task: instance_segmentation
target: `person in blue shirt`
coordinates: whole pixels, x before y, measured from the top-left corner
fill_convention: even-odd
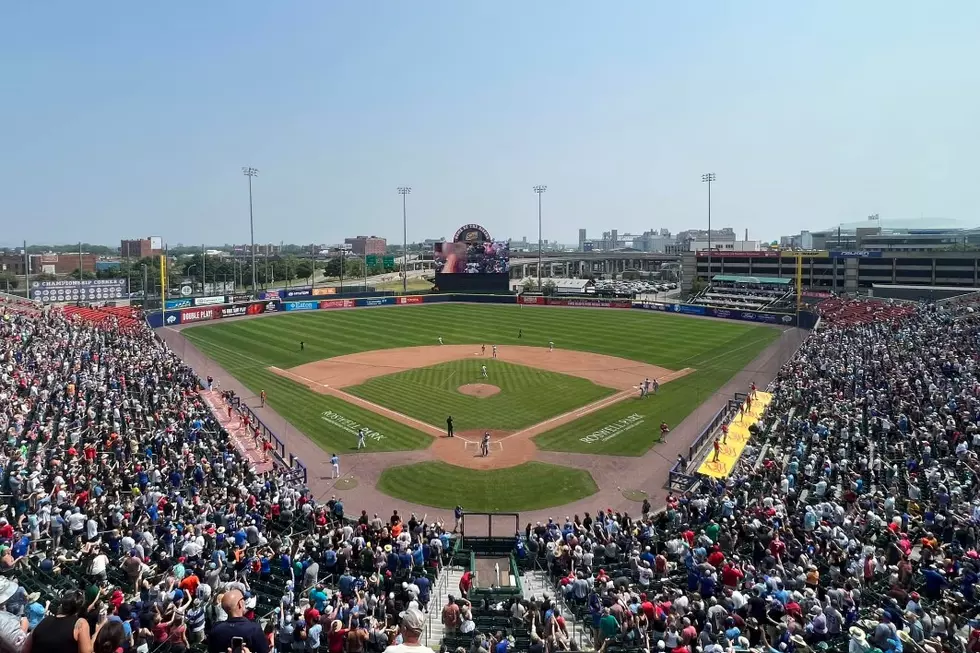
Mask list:
[[[933,567],[928,567],[922,571],[923,576],[925,583],[923,593],[926,597],[937,601],[941,597],[942,588],[948,584],[946,579],[942,573]]]

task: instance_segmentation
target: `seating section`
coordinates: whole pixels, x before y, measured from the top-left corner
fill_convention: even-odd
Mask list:
[[[908,302],[897,303],[886,300],[831,298],[818,303],[816,307],[824,324],[844,327],[883,322],[892,322],[910,317],[916,313],[916,305]]]

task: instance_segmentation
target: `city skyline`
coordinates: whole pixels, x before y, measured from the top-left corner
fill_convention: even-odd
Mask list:
[[[4,13],[9,35],[0,46],[8,91],[0,117],[9,128],[0,167],[4,242],[105,242],[141,233],[158,233],[168,242],[248,241],[249,198],[242,166],[262,170],[253,181],[256,242],[337,242],[357,232],[402,241],[400,185],[410,185],[408,241],[451,235],[460,224],[479,222],[496,235],[537,240],[537,184],[544,185],[542,237],[575,244],[578,230],[703,229],[708,219],[704,171],[718,174],[711,188],[713,221],[761,240],[879,214],[904,217],[923,215],[978,222],[972,190],[959,180],[977,169],[972,153],[979,144],[980,75],[975,67],[980,5],[963,1],[930,8],[910,2],[822,3],[813,6],[759,1],[708,6],[623,2],[616,11],[577,0],[555,8],[507,1],[486,6],[440,2],[410,7],[386,1],[370,12],[359,6],[306,4],[214,3],[199,6],[79,5],[63,1],[14,5]]]

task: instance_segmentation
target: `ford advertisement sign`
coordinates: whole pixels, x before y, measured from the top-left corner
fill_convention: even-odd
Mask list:
[[[293,311],[316,310],[319,306],[319,302],[315,301],[296,301],[294,302],[284,302],[282,305],[284,311]]]

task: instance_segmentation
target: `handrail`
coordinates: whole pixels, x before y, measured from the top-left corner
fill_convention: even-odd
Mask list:
[[[687,466],[693,465],[702,448],[711,440],[716,429],[740,409],[748,395],[741,392],[736,392],[733,397],[720,409],[716,413],[691,444],[688,449],[687,464],[682,468],[679,460],[674,463],[668,474],[668,489],[680,492],[688,492],[693,488],[698,479],[697,475],[687,473]]]
[[[273,449],[274,457],[281,467],[291,470],[290,477],[294,480],[300,480],[305,486],[308,481],[308,471],[306,465],[292,453],[287,454],[285,444],[268,426],[264,424],[256,413],[236,395],[232,395],[228,400],[235,409],[249,417],[250,423],[256,424],[260,429],[262,437],[274,443]]]

